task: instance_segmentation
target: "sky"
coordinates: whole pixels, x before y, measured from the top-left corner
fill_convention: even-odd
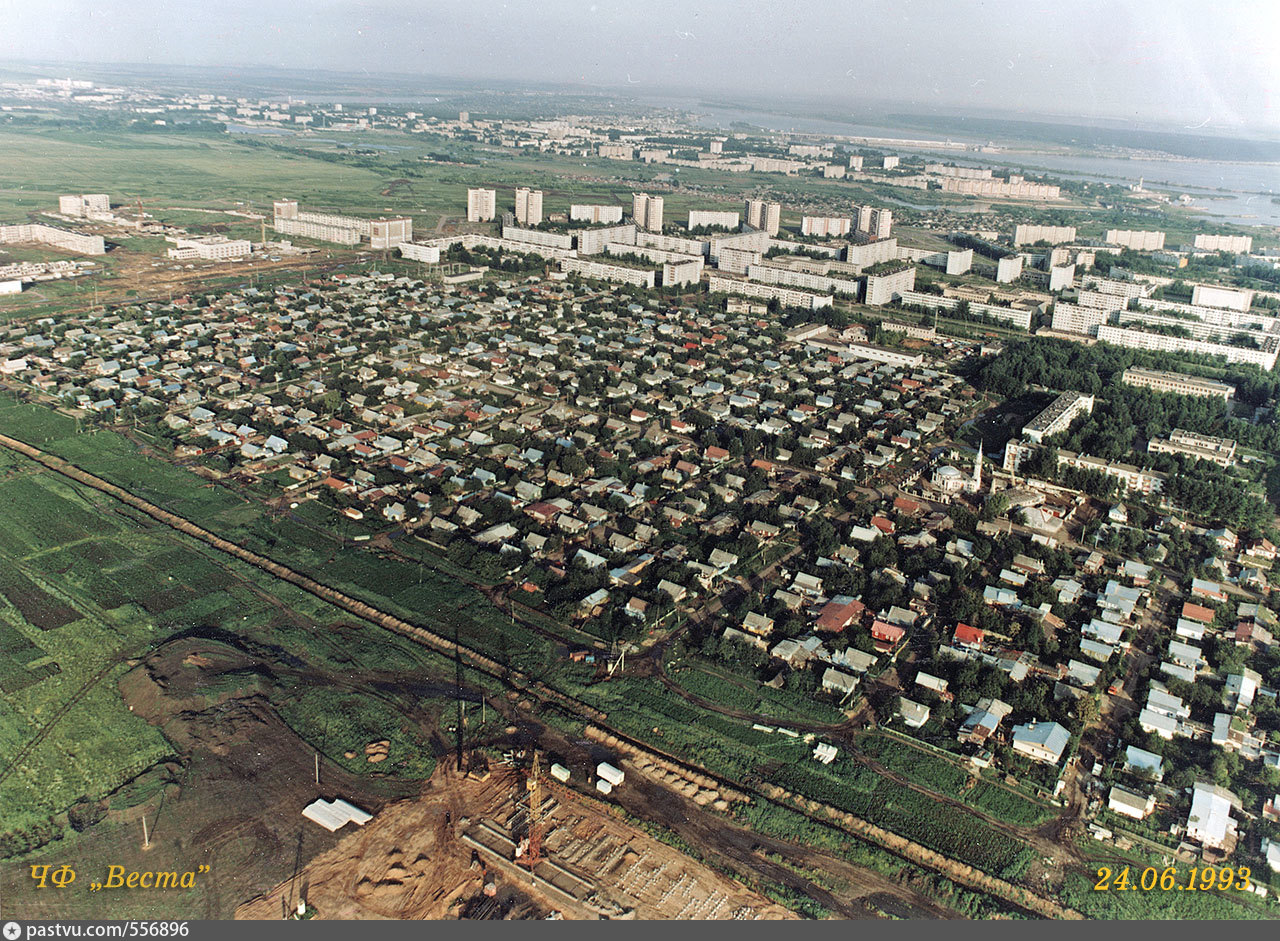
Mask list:
[[[1275,0],[796,0],[533,0],[505,3],[488,0],[0,0],[0,60],[274,67],[417,74],[434,77],[627,89],[638,94],[680,92],[811,98],[856,109],[861,102],[889,102],[925,111],[962,108],[1030,114],[1111,118],[1215,130],[1280,130],[1280,3]]]

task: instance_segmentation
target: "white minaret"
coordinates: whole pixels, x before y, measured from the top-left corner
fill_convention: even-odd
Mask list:
[[[980,440],[979,448],[975,459],[972,483],[973,492],[977,492],[981,490],[982,474],[983,446],[983,442]]]

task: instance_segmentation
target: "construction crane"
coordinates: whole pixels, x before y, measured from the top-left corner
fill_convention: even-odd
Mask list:
[[[526,782],[526,787],[528,798],[528,842],[527,847],[519,863],[532,871],[541,856],[541,843],[544,827],[541,815],[542,790],[541,769],[541,756],[539,751],[535,748]]]

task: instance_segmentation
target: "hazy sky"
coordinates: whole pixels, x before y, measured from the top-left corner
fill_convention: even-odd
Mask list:
[[[1280,129],[1280,0],[810,0],[686,0],[532,0],[525,2],[409,0],[0,0],[0,59],[275,66],[626,87],[641,91],[681,88],[716,93],[734,91],[822,97],[857,107],[859,100],[898,100],[922,109],[962,105],[987,109],[1179,122],[1191,126]]]

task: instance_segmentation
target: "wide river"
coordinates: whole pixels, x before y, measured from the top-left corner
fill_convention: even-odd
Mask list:
[[[1187,194],[1194,199],[1194,206],[1215,217],[1235,224],[1280,226],[1280,203],[1272,202],[1274,196],[1280,198],[1280,164],[1202,160],[1198,159],[1109,156],[1080,156],[1022,150],[988,154],[902,147],[894,149],[931,155],[959,164],[1057,172],[1070,177],[1116,183],[1135,183],[1141,180],[1151,187]],[[927,131],[796,117],[778,113],[730,109],[700,104],[687,106],[704,126],[726,128],[735,121],[778,130],[835,135],[963,142],[969,144],[985,144],[989,141],[959,136],[950,137]]]

